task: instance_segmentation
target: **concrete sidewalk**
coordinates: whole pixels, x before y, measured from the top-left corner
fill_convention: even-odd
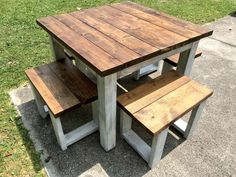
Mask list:
[[[236,17],[232,17],[228,16],[213,23],[205,25],[215,30],[214,35],[209,38],[202,40],[199,47],[203,53],[202,57],[196,60],[191,74],[192,78],[214,90],[214,94],[209,100],[192,139],[185,141],[172,133],[168,135],[163,157],[159,165],[155,169],[151,170],[140,156],[124,141],[117,135],[117,144],[116,148],[107,153],[99,146],[99,134],[95,133],[71,146],[65,151],[61,151],[57,144],[50,120],[41,118],[37,112],[30,88],[27,86],[19,88],[10,92],[11,97],[21,116],[24,125],[28,130],[37,150],[41,153],[42,162],[49,176],[64,176],[72,177],[79,176],[88,177],[93,176],[136,177],[145,176],[150,177],[159,176],[163,177],[172,176],[178,176],[182,177],[187,176],[195,177],[204,176],[236,176],[236,90]],[[64,119],[65,131],[75,127],[83,122],[74,115],[87,119],[91,116],[91,108],[89,104],[85,109],[76,111],[67,116],[71,119]],[[141,128],[135,125],[135,129],[150,143],[151,137],[143,132]],[[148,78],[142,78],[141,82]],[[134,82],[131,78],[129,82]]]

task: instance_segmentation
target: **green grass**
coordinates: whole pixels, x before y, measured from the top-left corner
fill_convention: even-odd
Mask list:
[[[46,0],[42,1],[36,0],[0,0],[0,88],[0,176],[43,176],[45,175],[40,164],[39,154],[35,151],[32,143],[29,138],[28,132],[23,128],[20,117],[18,117],[13,105],[11,105],[8,93],[11,89],[16,88],[26,82],[26,78],[24,74],[25,69],[49,62],[51,54],[49,48],[49,44],[47,34],[36,25],[35,20],[40,17],[66,12],[75,11],[77,7],[86,8],[120,1],[102,0]],[[139,2],[145,5],[168,13],[175,16],[200,24],[206,23],[222,17],[236,10],[236,0],[137,0],[134,2]]]

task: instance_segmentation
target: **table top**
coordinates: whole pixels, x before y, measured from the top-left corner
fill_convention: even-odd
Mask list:
[[[40,26],[50,34],[54,38],[67,48],[76,56],[80,58],[96,72],[103,76],[111,74],[138,63],[182,46],[199,40],[212,34],[212,30],[190,23],[140,5],[130,2],[123,2],[74,12],[70,13],[41,18],[37,22]]]

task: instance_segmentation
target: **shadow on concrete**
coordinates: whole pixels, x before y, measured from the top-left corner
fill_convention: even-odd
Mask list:
[[[25,128],[24,127],[21,120],[21,116],[19,116],[14,119],[15,123],[16,126],[23,141],[23,145],[24,145],[29,156],[31,160],[34,170],[36,173],[40,171],[42,169],[40,157],[40,153],[35,150],[34,144],[31,139],[29,133],[29,131]],[[34,100],[30,101],[25,104],[24,104],[17,106],[17,107],[21,114],[22,115],[24,116],[25,114],[24,112],[28,110],[28,108],[30,108],[33,106],[29,107],[29,106],[34,104]],[[30,112],[35,110],[29,110]]]
[[[32,100],[19,105],[18,108],[22,117],[23,123],[28,130],[34,143],[41,145],[38,149],[43,156],[42,160],[46,167],[48,163],[52,164],[50,168],[53,167],[57,174],[53,176],[77,176],[87,171],[97,164],[99,163],[108,176],[124,177],[125,176],[142,176],[147,173],[150,169],[144,160],[123,140],[119,137],[119,120],[117,120],[117,143],[116,148],[106,153],[101,147],[99,141],[99,133],[97,132],[70,146],[66,151],[62,151],[58,145],[52,127],[49,117],[45,119],[41,118],[38,114],[34,100]],[[91,119],[91,104],[65,115],[62,120],[64,131],[67,132],[83,124]],[[16,121],[16,124],[26,147],[27,151],[31,158],[35,171],[40,171],[39,162],[39,155],[37,155],[33,149],[33,145],[29,138],[28,132],[20,125]],[[185,140],[171,133],[168,136],[163,155],[163,158]],[[145,132],[143,128],[135,123],[133,124],[133,128],[150,146],[151,140],[151,136]],[[139,84],[149,78],[143,78],[137,82],[130,78],[132,82]]]

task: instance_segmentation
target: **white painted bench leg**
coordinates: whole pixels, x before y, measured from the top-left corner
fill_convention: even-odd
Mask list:
[[[189,120],[185,131],[183,135],[186,139],[188,139],[192,136],[193,132],[195,129],[197,125],[198,121],[199,120],[204,107],[206,103],[206,101],[203,102],[199,104],[201,105],[199,105],[192,110],[191,115]]]
[[[184,51],[180,53],[179,61],[177,67],[177,71],[181,74],[188,76],[189,76],[192,68],[193,62],[194,64],[195,55],[198,45],[199,41],[195,42],[194,42],[192,46],[189,50]]]
[[[41,96],[33,85],[34,84],[30,83],[31,89],[33,93],[35,100],[38,111],[41,117],[46,118],[48,114],[49,113],[45,111],[45,107],[46,105],[44,101]]]
[[[55,60],[59,60],[67,58],[66,57],[66,56],[64,52],[64,48],[51,36],[49,35],[51,47],[52,53]]]
[[[171,64],[170,64],[164,61],[163,64],[162,70],[162,74],[166,73],[174,68],[173,67]]]
[[[168,132],[168,129],[170,128],[167,128],[163,130],[158,134],[154,135],[152,142],[152,144],[149,160],[148,164],[150,167],[151,168],[155,167],[159,162],[161,159],[164,148],[164,147],[166,140]]]
[[[125,113],[121,108],[120,113],[120,132],[122,136],[123,137],[125,133],[126,133],[131,129],[132,125],[132,119],[131,117],[126,114],[128,113]]]
[[[64,132],[63,131],[60,119],[60,117],[56,118],[55,118],[53,114],[49,111],[50,116],[54,130],[54,131],[56,135],[57,140],[59,144],[60,145],[62,150],[66,150],[67,149],[67,145]]]
[[[99,122],[100,140],[101,146],[105,149],[103,150],[108,151],[115,147],[116,143],[116,107],[117,87],[116,83],[117,81],[117,74],[115,73],[104,77],[102,77],[98,75],[97,78],[98,99],[99,103]]]

